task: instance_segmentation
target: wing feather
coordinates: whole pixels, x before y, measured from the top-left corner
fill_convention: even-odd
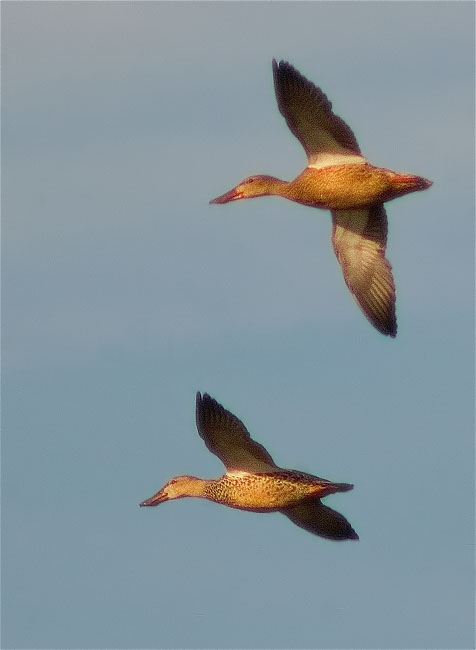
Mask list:
[[[267,472],[272,471],[277,467],[267,450],[260,444],[253,440],[243,423],[239,419],[206,393],[202,395],[198,392],[196,398],[196,422],[198,431],[210,452],[218,456],[228,470],[240,470],[252,472]]]
[[[381,333],[395,337],[397,330],[395,307],[395,287],[390,264],[385,256],[387,235],[387,217],[383,204],[360,209],[332,210],[333,224],[332,240],[335,253],[341,266],[346,284],[354,296],[361,309],[368,319]]]
[[[277,62],[273,59],[273,70],[275,91],[279,110],[284,117],[289,128],[305,149],[310,166],[319,166],[319,158],[325,160],[325,165],[338,164],[331,159],[335,156],[341,163],[343,157],[349,156],[353,158],[353,162],[366,161],[361,155],[359,146],[351,129],[342,119],[333,113],[331,103],[321,89],[317,87],[302,75],[291,65],[284,61]]]
[[[359,539],[357,534],[344,516],[336,511],[322,504],[319,498],[313,498],[293,507],[281,510],[282,514],[286,515],[293,523],[307,531],[325,538],[340,541],[348,539]]]

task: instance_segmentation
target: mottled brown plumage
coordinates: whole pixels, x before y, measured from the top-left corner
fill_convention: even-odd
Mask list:
[[[400,174],[388,169],[371,166],[362,155],[355,136],[349,126],[332,112],[332,105],[323,92],[288,63],[273,61],[274,86],[279,109],[291,131],[303,145],[308,158],[308,165],[302,173],[290,182],[262,175],[248,177],[233,189],[210,202],[217,203],[268,195],[277,195],[308,206],[331,210],[333,222],[333,245],[347,285],[363,312],[374,326],[385,335],[395,336],[397,329],[395,310],[395,288],[390,264],[385,257],[387,230],[387,219],[383,203],[408,193],[428,188],[432,183],[424,178],[410,174]]]
[[[346,519],[340,514],[322,505],[320,498],[336,492],[346,492],[354,487],[346,483],[335,483],[300,471],[283,469],[277,466],[265,448],[253,440],[242,422],[207,394],[196,393],[196,420],[199,433],[209,450],[220,458],[228,471],[218,479],[202,479],[191,476],[179,476],[172,479],[154,495],[142,502],[140,506],[154,506],[168,500],[186,497],[201,497],[230,507],[257,512],[281,511],[297,525],[315,534],[334,540],[358,539],[357,535]]]
[[[208,485],[205,491],[206,498],[231,507],[256,511],[267,511],[280,510],[286,507],[295,505],[310,497],[323,497],[336,492],[342,492],[350,490],[353,486],[346,484],[332,483],[314,476],[294,470],[286,470],[278,469],[270,473],[228,472],[218,480],[208,481]]]

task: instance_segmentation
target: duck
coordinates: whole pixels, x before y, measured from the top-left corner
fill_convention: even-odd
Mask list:
[[[210,452],[217,455],[227,470],[219,479],[204,479],[186,475],[174,477],[152,496],[141,502],[140,507],[156,506],[167,501],[187,497],[200,497],[232,508],[261,513],[280,511],[296,525],[316,535],[335,541],[360,538],[343,515],[321,503],[322,498],[333,493],[353,490],[353,484],[332,482],[301,471],[285,469],[278,467],[264,446],[252,439],[243,422],[208,394],[196,393],[196,424],[198,432]]]
[[[332,217],[332,244],[346,283],[362,312],[374,327],[384,335],[395,338],[397,331],[395,285],[391,265],[386,257],[388,221],[384,203],[412,192],[428,189],[433,183],[428,179],[408,173],[398,173],[392,170],[371,165],[362,154],[353,131],[343,120],[332,111],[332,104],[322,90],[305,77],[287,61],[272,61],[274,85],[278,107],[292,133],[302,144],[308,159],[307,167],[292,182],[265,175],[249,176],[231,190],[211,200],[211,204],[222,204],[242,199],[274,195],[311,207],[330,210]]]

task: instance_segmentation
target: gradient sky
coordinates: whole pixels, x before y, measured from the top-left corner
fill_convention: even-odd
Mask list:
[[[2,3],[3,342],[2,533],[2,648],[474,648],[474,4],[467,2],[209,3]],[[381,336],[363,317],[347,290],[330,244],[330,215],[273,197],[218,206],[207,202],[255,172],[291,179],[303,169],[306,157],[276,108],[271,71],[272,57],[289,61],[327,93],[335,109],[353,128],[363,152],[372,163],[432,178],[433,188],[389,203],[389,257],[395,272],[399,329],[396,341]],[[345,514],[361,537],[359,542],[333,543],[306,533],[278,514],[257,515],[190,498],[143,510],[137,505],[177,473],[217,477],[223,468],[195,433],[195,391],[207,391],[237,415],[280,465],[355,484],[354,491],[329,497],[325,502]]]

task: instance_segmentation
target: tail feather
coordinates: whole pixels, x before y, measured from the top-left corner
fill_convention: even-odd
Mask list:
[[[354,485],[353,484],[341,483],[337,483],[336,485],[335,483],[336,491],[337,492],[346,492],[353,489],[354,487]]]

